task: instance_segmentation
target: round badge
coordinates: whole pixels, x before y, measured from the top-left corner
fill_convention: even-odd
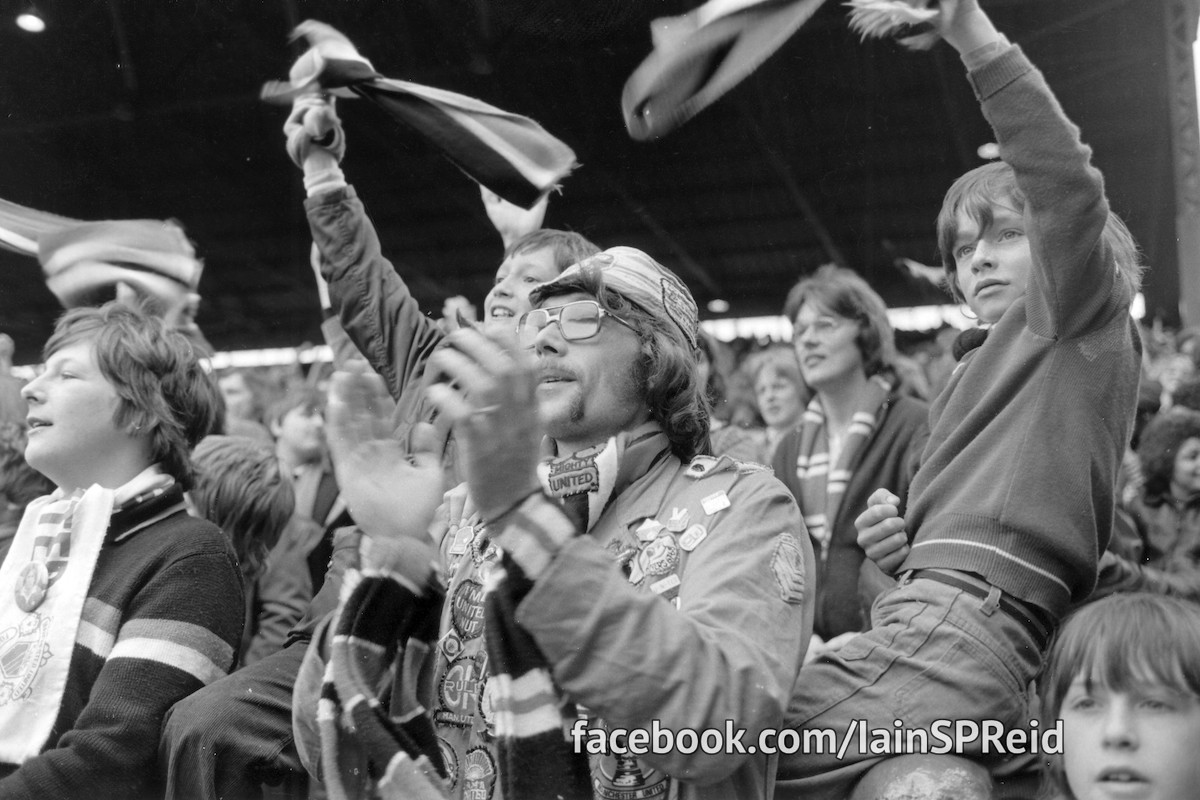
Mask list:
[[[451,618],[454,630],[466,641],[474,639],[483,634],[484,616],[484,591],[481,583],[469,579],[461,582],[454,590],[451,599]]]
[[[678,547],[672,535],[660,535],[657,539],[648,545],[639,556],[639,563],[647,575],[655,576],[664,575],[675,570],[679,560]]]
[[[36,561],[27,564],[20,573],[17,583],[15,594],[18,607],[25,612],[33,612],[43,601],[49,586],[49,574],[44,562]]]

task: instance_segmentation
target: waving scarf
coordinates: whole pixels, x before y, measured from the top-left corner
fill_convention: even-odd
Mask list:
[[[48,287],[65,308],[89,304],[97,295],[119,283],[128,284],[140,293],[171,305],[197,289],[203,266],[180,227],[173,222],[156,220],[112,220],[89,222],[64,217],[0,200],[0,247],[25,255],[37,257],[42,267]]]
[[[261,96],[270,102],[289,103],[298,95],[319,91],[366,98],[423,137],[469,177],[510,202],[528,209],[555,187],[575,166],[575,152],[531,119],[501,110],[472,97],[381,76],[341,33],[326,24],[309,20],[297,27],[294,36],[307,38],[311,48],[293,65],[288,82],[267,82]]]
[[[744,79],[776,51],[816,12],[825,0],[711,0],[682,16],[657,19],[651,23],[655,48],[626,82],[621,100],[627,130],[634,140],[652,140],[666,135],[712,104]]]

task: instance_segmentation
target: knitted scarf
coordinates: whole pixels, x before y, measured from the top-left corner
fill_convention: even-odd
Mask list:
[[[311,46],[291,70],[288,82],[267,82],[261,94],[264,100],[290,104],[295,96],[315,91],[363,97],[417,133],[468,176],[511,203],[528,208],[554,188],[575,167],[575,152],[531,119],[501,110],[472,97],[381,76],[341,33],[326,24],[309,20],[298,26],[293,36],[306,38]]]
[[[203,266],[180,227],[171,222],[143,219],[88,222],[59,216],[0,199],[0,248],[38,258],[49,289],[66,308],[89,304],[119,283],[124,283],[168,305],[197,289]]]
[[[822,562],[827,556],[832,534],[832,526],[835,521],[848,483],[875,431],[879,415],[892,389],[892,383],[878,375],[871,378],[859,398],[835,465],[830,464],[829,444],[825,411],[818,396],[813,397],[803,415],[799,453],[796,462],[796,473],[800,487],[800,505],[804,521],[810,535],[819,546]]]
[[[29,503],[9,551],[0,572],[0,645],[7,651],[4,657],[5,669],[0,678],[0,762],[17,765],[38,754],[49,739],[62,702],[84,606],[99,554],[106,540],[114,538],[142,520],[131,516],[150,504],[146,501],[168,493],[175,481],[153,466],[114,491],[96,485],[67,494],[61,489]],[[182,494],[175,492],[176,505],[182,507]]]
[[[438,639],[440,588],[416,585],[394,572],[349,570],[343,586],[341,609],[333,625],[318,714],[325,785],[331,800],[374,795],[383,798],[450,798],[447,773],[430,716],[416,698],[415,688],[395,679],[416,674],[398,667],[411,653],[423,651]],[[505,800],[585,800],[592,797],[588,758],[575,752],[565,733],[578,714],[554,683],[549,664],[532,637],[516,623],[516,608],[534,584],[505,551],[486,578],[484,616],[499,777]],[[588,531],[615,497],[671,453],[668,439],[654,424],[615,437],[606,444],[561,457],[551,456],[538,470],[546,493],[560,500],[581,533]],[[390,682],[394,689],[391,712],[379,699]]]

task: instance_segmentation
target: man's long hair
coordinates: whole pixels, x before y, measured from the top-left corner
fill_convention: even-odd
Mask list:
[[[653,419],[661,425],[670,442],[672,452],[685,463],[697,455],[711,455],[709,432],[710,410],[704,387],[699,382],[697,351],[687,344],[673,321],[657,317],[604,285],[602,271],[586,270],[568,280],[555,284],[541,299],[582,291],[594,297],[604,309],[629,323],[637,330],[641,345],[641,357],[635,366],[634,378]]]

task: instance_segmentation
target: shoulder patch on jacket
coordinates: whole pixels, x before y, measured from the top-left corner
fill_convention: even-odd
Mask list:
[[[771,563],[772,570],[782,599],[789,604],[801,604],[805,598],[806,581],[803,551],[790,532],[782,532],[779,537]]]
[[[739,469],[739,462],[726,456],[717,457],[701,455],[693,458],[686,470],[685,474],[688,478],[697,479],[713,474]]]

